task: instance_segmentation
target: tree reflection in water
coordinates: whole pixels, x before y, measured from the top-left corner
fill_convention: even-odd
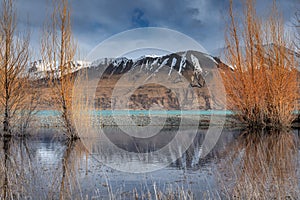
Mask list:
[[[0,155],[1,159],[0,170],[0,184],[1,188],[0,199],[22,199],[28,197],[31,193],[29,184],[28,175],[34,173],[31,169],[31,164],[30,166],[31,159],[28,148],[26,144],[26,140],[24,138],[22,139],[15,140],[10,137],[2,137],[0,143],[1,147]]]
[[[227,148],[226,152],[227,156],[222,160],[220,166],[218,167],[219,171],[220,185],[226,197],[230,198],[249,199],[299,199],[299,189],[297,176],[298,156],[298,137],[290,131],[266,131],[263,130],[259,131],[245,132]]]
[[[57,165],[56,172],[51,171],[50,169],[46,169],[39,165],[38,166],[39,160],[35,159],[34,160],[36,152],[28,148],[26,139],[20,139],[9,137],[2,137],[0,143],[0,160],[1,158],[0,166],[0,199],[54,199],[71,199],[74,197],[80,197],[81,194],[80,189],[80,185],[77,178],[78,172],[78,167],[82,164],[80,163],[85,154],[87,160],[88,153],[80,140],[76,141],[67,141],[62,157],[61,165]],[[44,193],[42,193],[44,187],[49,187]],[[52,173],[50,177],[48,173]]]
[[[28,139],[8,138],[0,138],[0,199],[62,199],[83,198],[95,196],[100,198],[119,197],[133,197],[137,191],[139,195],[156,194],[152,186],[157,185],[157,191],[168,194],[168,187],[174,196],[177,192],[177,185],[184,188],[178,191],[190,191],[196,197],[202,196],[204,191],[216,193],[216,197],[251,199],[275,199],[287,198],[296,199],[300,197],[297,169],[298,165],[298,136],[288,131],[278,131],[268,132],[264,131],[239,134],[239,132],[228,131],[223,134],[214,150],[204,159],[201,158],[201,145],[205,135],[201,132],[187,151],[167,168],[147,175],[141,174],[132,174],[124,173],[111,169],[94,159],[92,152],[86,150],[99,145],[97,140],[91,140],[83,145],[81,141],[54,140],[47,138]],[[218,172],[221,189],[215,192],[216,180],[210,173],[216,163],[220,164]],[[107,162],[115,162],[122,159],[122,154],[108,150]],[[126,143],[123,138],[119,138],[118,142]],[[125,146],[126,149],[131,149],[131,146]],[[135,161],[136,157],[128,158]],[[142,159],[138,162],[147,162]],[[205,187],[210,183],[211,187]],[[162,181],[157,184],[157,180]]]
[[[63,155],[62,162],[62,169],[59,194],[59,199],[71,199],[75,197],[80,197],[81,195],[81,189],[80,184],[77,178],[77,174],[78,168],[76,168],[80,166],[80,161],[84,154],[86,155],[86,159],[87,161],[88,152],[87,150],[80,140],[68,140],[66,143],[66,148]]]

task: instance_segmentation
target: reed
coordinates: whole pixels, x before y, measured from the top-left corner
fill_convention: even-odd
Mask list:
[[[299,72],[296,70],[297,64],[294,52],[289,49],[293,49],[293,43],[285,32],[283,19],[277,10],[275,2],[269,18],[264,21],[255,13],[255,0],[248,0],[244,5],[244,11],[240,18],[236,17],[232,7],[232,1],[230,1],[230,10],[229,8],[230,23],[227,29],[226,38],[227,49],[225,53],[228,64],[232,66],[235,70],[222,73],[225,87],[227,93],[228,109],[234,111],[238,119],[250,127],[261,127],[265,126],[276,127],[283,127],[290,126],[295,117],[293,113],[297,108],[298,90],[297,76]]]

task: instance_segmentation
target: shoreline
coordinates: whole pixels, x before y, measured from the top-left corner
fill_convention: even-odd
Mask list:
[[[128,121],[128,111],[117,111],[114,113],[110,110],[105,110],[100,112],[96,111],[92,117],[90,121],[92,126],[97,126],[102,127],[107,126],[162,126],[167,127],[190,126],[197,126],[200,128],[209,128],[209,126],[222,126],[225,128],[245,128],[245,125],[234,118],[234,116],[227,111],[213,110],[193,110],[189,113],[188,111],[184,111],[182,116],[177,113],[182,111],[172,111],[166,114],[160,114],[160,112],[166,112],[164,111],[150,111],[150,116],[145,114],[149,111],[139,110],[137,111],[133,110],[129,111],[129,120],[131,120],[132,125]],[[33,120],[32,127],[41,128],[57,128],[61,127],[59,112],[55,110],[43,110],[35,116]],[[292,124],[290,128],[300,128],[300,122],[295,120]],[[204,114],[197,115],[194,113],[202,113],[217,113],[212,115]]]
[[[200,128],[207,128],[211,125],[216,126],[223,126],[227,128],[238,128],[244,126],[230,115],[213,115],[213,122],[210,124],[212,115],[190,115],[186,116],[174,115],[151,115],[152,121],[148,115],[130,115],[129,120],[132,120],[133,125],[128,124],[128,115],[100,115],[92,118],[91,123],[94,126],[98,126],[102,127],[106,126],[162,126],[167,127],[190,126],[197,126]],[[33,126],[36,126],[40,128],[57,128],[61,127],[60,119],[58,116],[49,115],[45,116],[36,116],[34,119]]]

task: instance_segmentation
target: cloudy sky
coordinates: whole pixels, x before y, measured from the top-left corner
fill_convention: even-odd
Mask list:
[[[147,27],[159,27],[168,28],[182,33],[194,39],[210,52],[214,52],[215,49],[223,47],[224,43],[224,28],[228,5],[228,0],[84,0],[71,0],[72,14],[72,22],[74,35],[79,44],[81,53],[84,55],[88,54],[95,46],[110,37],[121,32],[136,28]],[[38,48],[43,23],[51,5],[50,0],[16,0],[16,5],[19,23],[18,27],[25,27],[29,20],[29,26],[32,32],[32,47]],[[287,26],[289,26],[289,22],[293,16],[296,10],[300,8],[299,4],[300,0],[277,0],[279,9],[283,12]],[[258,0],[257,8],[259,13],[264,15],[270,11],[272,0]],[[234,4],[236,10],[241,10],[240,0],[236,0]]]

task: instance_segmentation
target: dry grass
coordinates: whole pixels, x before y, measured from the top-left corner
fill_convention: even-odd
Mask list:
[[[94,124],[92,123],[95,122],[95,116],[93,115],[94,107],[94,102],[92,101],[93,97],[89,96],[88,87],[90,83],[88,78],[87,71],[88,70],[81,70],[78,74],[77,72],[76,78],[72,91],[73,91],[72,100],[72,116],[73,122],[79,137],[81,138],[84,137],[84,138],[89,137],[95,137],[94,133],[91,128]]]
[[[294,57],[294,53],[289,50],[293,44],[289,41],[289,37],[285,34],[283,20],[280,14],[278,14],[275,3],[269,19],[263,22],[261,18],[256,15],[254,0],[250,0],[245,3],[243,17],[239,18],[235,17],[232,7],[232,0],[229,13],[230,17],[230,23],[226,37],[227,50],[226,55],[228,63],[235,68],[234,72],[229,72],[223,73],[224,84],[228,95],[228,108],[234,111],[239,120],[251,127],[256,126],[271,126],[276,127],[289,126],[295,118],[292,112],[296,110],[296,102],[298,98],[297,69],[296,71],[297,63]],[[239,27],[237,21],[241,22],[243,26]]]

